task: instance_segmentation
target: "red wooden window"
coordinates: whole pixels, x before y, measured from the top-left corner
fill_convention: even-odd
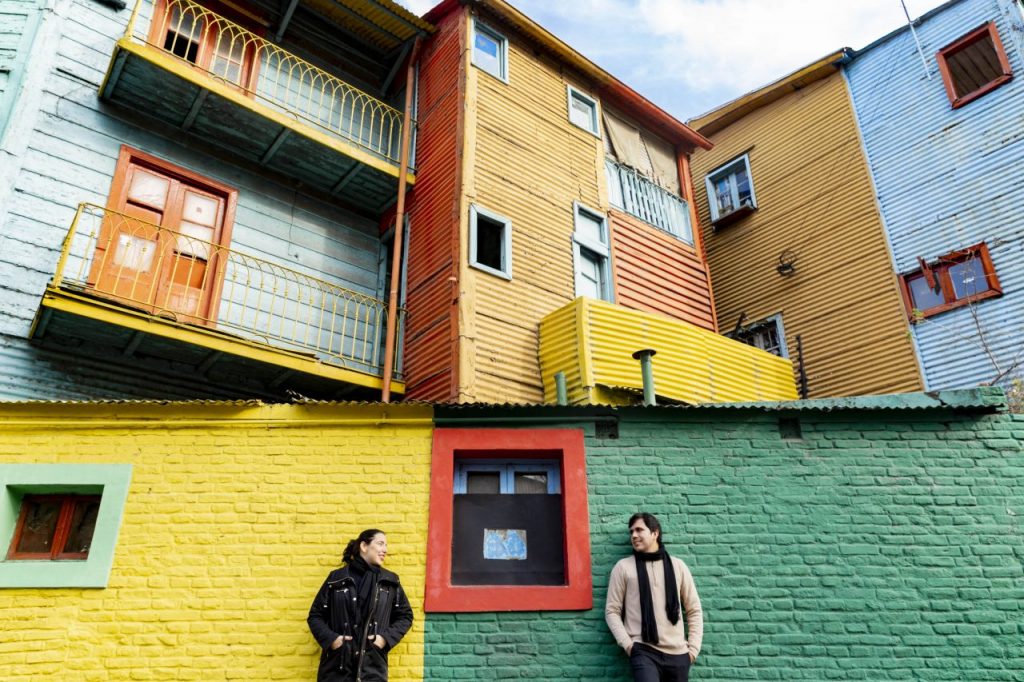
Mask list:
[[[901,286],[905,302],[912,321],[917,321],[974,302],[1002,295],[1002,290],[986,244],[981,243],[959,251],[952,252],[931,263],[921,262],[922,268],[901,277]]]
[[[953,108],[959,108],[1009,81],[1012,77],[1011,68],[994,23],[990,22],[974,30],[937,52],[937,61],[944,80],[947,95]]]
[[[26,495],[22,499],[14,536],[7,555],[7,560],[87,560],[95,528],[100,502],[100,496],[75,495]]]

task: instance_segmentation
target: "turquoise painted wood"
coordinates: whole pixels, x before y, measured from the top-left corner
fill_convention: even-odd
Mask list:
[[[4,140],[8,122],[14,109],[14,102],[21,84],[29,54],[29,50],[36,36],[42,13],[42,0],[0,0],[0,145]]]
[[[60,250],[79,203],[105,204],[122,143],[239,190],[231,247],[370,296],[381,297],[378,269],[380,242],[377,217],[358,214],[322,196],[309,195],[286,179],[213,148],[208,141],[102,102],[97,95],[115,42],[123,33],[130,14],[89,0],[53,0],[54,12],[46,12],[39,35],[58,36],[46,46],[26,44],[33,59],[50,59],[47,68],[24,71],[36,80],[24,83],[24,90],[36,93],[33,106],[19,107],[12,122],[26,129],[16,154],[3,161],[11,175],[9,187],[0,188],[0,398],[228,397],[240,394],[227,386],[185,373],[166,360],[127,358],[116,348],[62,349],[49,342],[41,349],[30,344],[27,337],[42,294],[55,269]],[[19,0],[2,0],[6,9]]]
[[[1024,18],[1013,0],[963,0],[946,4],[924,17],[916,29],[927,60],[927,76],[909,30],[903,29],[859,52],[845,69],[897,271],[903,274],[917,269],[919,256],[931,261],[942,255],[983,241],[988,244],[1005,295],[931,317],[912,327],[928,390],[973,386],[991,381],[1002,371],[1013,366],[1019,375],[1024,355],[1020,341],[1024,327],[1024,224],[1020,208],[1024,201],[1024,184],[1018,180],[1024,158],[1024,63],[1021,40]],[[1009,83],[955,110],[947,97],[935,57],[937,51],[990,20],[995,22],[1015,76]],[[856,286],[856,271],[846,273],[852,286]]]

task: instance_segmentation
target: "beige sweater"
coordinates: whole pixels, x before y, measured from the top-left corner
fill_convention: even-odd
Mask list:
[[[690,653],[695,660],[701,647],[703,628],[703,618],[700,600],[690,571],[682,560],[671,556],[677,584],[679,588],[682,611],[685,616],[674,625],[669,622],[665,608],[665,579],[662,561],[644,562],[650,582],[659,640],[657,645],[645,644],[665,653],[675,655]],[[625,649],[635,642],[641,642],[641,612],[636,564],[633,555],[619,561],[613,569],[609,581],[605,613],[607,624],[617,643]],[[688,636],[684,632],[684,619]]]

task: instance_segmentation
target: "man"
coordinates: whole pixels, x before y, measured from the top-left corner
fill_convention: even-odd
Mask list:
[[[616,641],[629,655],[635,682],[687,682],[690,664],[696,660],[702,642],[703,620],[700,600],[689,569],[682,560],[669,556],[662,542],[661,525],[650,513],[636,513],[629,519],[629,531],[634,554],[619,561],[612,570],[609,582],[605,613],[608,626]],[[680,607],[685,616],[685,631]]]

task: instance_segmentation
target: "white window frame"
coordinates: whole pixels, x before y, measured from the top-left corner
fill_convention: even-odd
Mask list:
[[[567,111],[568,119],[571,124],[588,132],[600,139],[600,113],[599,104],[597,100],[589,95],[567,83]],[[575,97],[591,106],[591,127],[580,126],[572,117],[572,105],[574,96]]]
[[[788,348],[786,342],[785,331],[781,312],[768,317],[755,321],[740,328],[739,333],[742,334],[749,330],[774,324],[778,338],[780,354],[781,358],[789,358]],[[758,346],[751,344],[746,344],[746,341],[736,338],[731,332],[729,336],[738,342],[757,348]]]
[[[590,252],[601,258],[602,295],[600,300],[614,302],[614,297],[611,276],[611,254],[608,223],[606,215],[599,211],[588,207],[578,202],[574,202],[574,231],[573,238],[575,283],[576,295],[580,297],[580,267],[583,256],[583,249]],[[581,213],[587,213],[590,217],[601,220],[601,241],[597,242],[581,235],[578,229],[578,220]]]
[[[511,219],[472,203],[470,209],[469,250],[469,262],[470,266],[501,278],[508,280],[512,280],[512,223]],[[497,269],[476,260],[478,233],[478,220],[479,216],[502,224],[502,241],[501,268]]]
[[[744,154],[718,167],[705,176],[706,189],[712,222],[716,221],[730,213],[721,214],[719,209],[714,184],[715,180],[725,175],[731,176],[735,174],[734,167],[742,163],[750,185],[751,201],[750,207],[756,210],[757,206],[755,187],[749,161],[749,154]],[[734,204],[738,207],[731,213],[741,209],[736,182],[732,180],[731,189]]]
[[[470,41],[471,53],[471,58],[473,65],[485,72],[506,83],[509,83],[508,48],[508,38],[474,17],[473,22],[473,34]],[[493,72],[487,65],[479,63],[476,58],[476,37],[477,33],[483,34],[498,43],[498,73]]]
[[[499,494],[515,494],[515,474],[521,472],[541,472],[547,475],[547,494],[560,494],[560,462],[551,460],[509,459],[497,459],[493,460],[459,460],[455,461],[453,494],[467,494],[469,472],[491,472],[500,474]]]

